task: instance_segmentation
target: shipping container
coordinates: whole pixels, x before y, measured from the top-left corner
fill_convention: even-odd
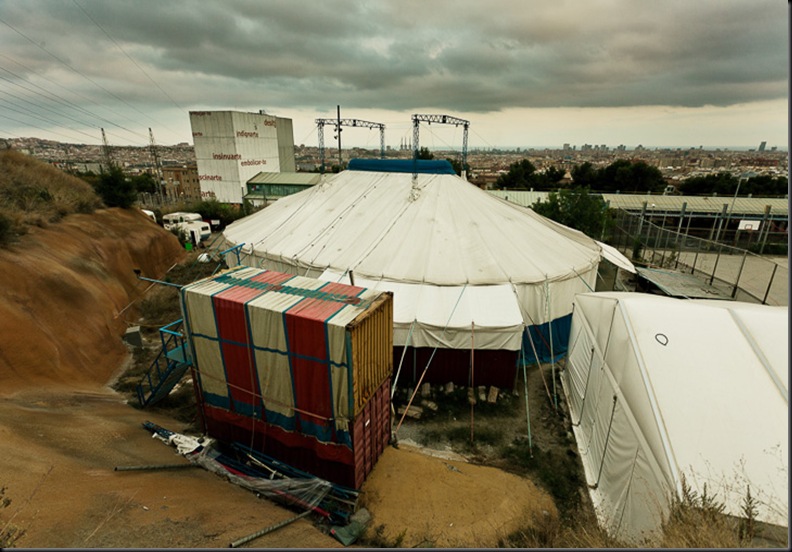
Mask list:
[[[238,267],[181,288],[181,304],[185,330],[192,352],[194,381],[199,410],[206,435],[225,442],[238,442],[312,474],[338,484],[359,489],[390,439],[390,377],[392,369],[393,294],[251,267]]]

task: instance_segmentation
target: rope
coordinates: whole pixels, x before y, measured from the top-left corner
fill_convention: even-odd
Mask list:
[[[396,386],[399,378],[400,373],[406,353],[408,347],[411,339],[412,332],[416,322],[415,318],[411,324],[407,339],[405,343],[399,365],[394,379],[393,386],[391,390],[391,400],[392,400],[396,390]]]
[[[547,385],[541,365],[538,359],[538,355],[530,333],[526,327],[525,332],[527,333],[536,361],[542,380],[548,396],[548,398],[552,403],[552,397],[550,393],[548,385]]]

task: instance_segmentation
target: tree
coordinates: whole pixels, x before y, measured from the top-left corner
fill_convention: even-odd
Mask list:
[[[419,151],[417,153],[417,159],[426,160],[430,160],[434,159],[434,155],[430,152],[428,148],[424,147],[420,147]]]
[[[577,165],[572,169],[571,174],[574,187],[586,187],[592,189],[596,189],[598,184],[597,179],[597,172],[594,167],[590,162],[585,162],[581,165]]]
[[[714,192],[720,195],[728,195],[733,194],[736,189],[739,180],[731,174],[726,172],[721,173],[702,176],[691,177],[681,182],[679,186],[679,191],[686,195],[710,195]]]
[[[133,183],[127,178],[119,167],[113,166],[108,171],[103,173],[99,178],[95,186],[96,192],[100,196],[107,207],[118,207],[126,209],[131,207],[137,199],[137,192]]]
[[[557,192],[550,192],[546,201],[539,200],[530,207],[537,213],[562,224],[578,230],[595,239],[599,239],[604,231],[609,225],[610,219],[605,202],[599,194],[592,194],[587,187],[576,187],[572,189],[562,189]]]
[[[575,186],[583,186],[600,191],[611,192],[617,191],[626,192],[662,192],[665,187],[665,181],[660,170],[641,161],[632,162],[628,160],[620,159],[603,168],[596,169],[588,162],[574,168],[571,173]]]
[[[457,175],[461,176],[462,172],[462,162],[458,159],[446,158],[446,161],[448,161]],[[470,172],[470,166],[467,164],[465,164],[465,170]]]
[[[542,173],[534,173],[534,183],[533,187],[538,190],[552,190],[558,188],[558,183],[565,176],[565,171],[561,170],[554,166],[551,166]]]
[[[496,186],[501,189],[529,189],[534,182],[534,174],[536,170],[535,166],[526,158],[511,164],[507,173],[499,176],[496,182]]]
[[[132,177],[131,181],[138,193],[143,193],[158,194],[158,187],[156,179],[149,173],[142,173],[142,174]]]

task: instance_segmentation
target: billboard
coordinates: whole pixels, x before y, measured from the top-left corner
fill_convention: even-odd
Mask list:
[[[280,135],[291,135],[291,120],[260,113],[251,113],[231,111],[190,111],[190,117],[202,199],[215,199],[224,203],[242,203],[242,197],[246,192],[246,182],[260,172],[281,172],[284,147],[291,147],[291,163],[293,167],[293,143],[279,144],[279,127],[288,128],[288,133],[282,131]]]

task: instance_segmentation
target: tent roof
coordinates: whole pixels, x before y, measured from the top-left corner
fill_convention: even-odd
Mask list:
[[[342,273],[351,269],[357,275],[371,279],[446,285],[522,284],[572,278],[589,270],[599,262],[600,249],[596,242],[579,232],[553,222],[527,209],[492,196],[455,175],[443,174],[413,174],[349,170],[327,177],[318,185],[287,197],[259,212],[229,225],[223,235],[233,244],[245,243],[243,250],[261,257],[303,267]]]
[[[659,430],[667,438],[669,459],[677,485],[682,472],[689,480],[708,483],[708,488],[724,499],[729,513],[740,515],[740,504],[749,482],[754,496],[771,504],[761,512],[760,520],[785,526],[787,522],[788,395],[788,308],[715,300],[685,300],[647,294],[614,292],[577,295],[576,307],[592,326],[600,327],[599,336],[625,344],[624,355],[633,354],[645,377],[645,384]],[[608,329],[613,312],[624,319],[628,336],[612,337]],[[622,388],[628,401],[630,391]]]

